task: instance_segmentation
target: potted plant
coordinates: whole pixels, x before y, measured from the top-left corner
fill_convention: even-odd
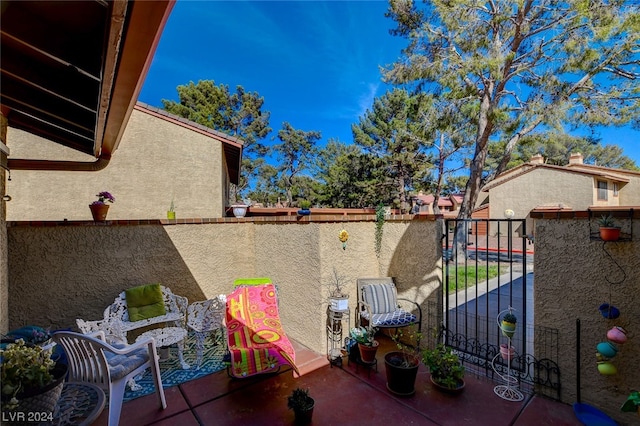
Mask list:
[[[401,329],[391,336],[396,345],[397,350],[388,352],[384,357],[387,383],[387,389],[394,394],[401,396],[409,396],[415,393],[415,383],[420,362],[419,353],[419,343],[420,337],[419,333],[411,333],[405,336],[413,342],[407,343],[402,341],[404,334]]]
[[[298,214],[301,215],[308,215],[311,213],[309,209],[311,205],[311,202],[305,199],[303,199],[299,201],[299,205],[300,209],[298,210]]]
[[[431,382],[439,389],[449,392],[460,392],[464,387],[464,377],[465,369],[461,364],[458,356],[448,347],[443,344],[437,344],[435,349],[428,349],[423,351],[423,362],[429,369],[431,376]]]
[[[288,408],[294,410],[295,422],[297,424],[307,424],[311,423],[315,401],[309,394],[309,389],[295,388],[288,397]]]
[[[379,343],[375,338],[376,328],[359,326],[351,329],[350,332],[351,337],[358,343],[358,347],[360,352],[360,356],[363,363],[372,364],[376,359],[376,355]]]
[[[500,353],[502,358],[507,361],[511,361],[514,357],[515,353],[515,347],[504,343],[500,345]]]
[[[616,225],[612,215],[610,214],[601,216],[598,220],[600,238],[604,241],[617,241],[620,236],[621,228]]]
[[[640,392],[634,390],[630,394],[627,399],[621,407],[621,411],[626,412],[637,412],[640,417]]]
[[[169,210],[167,212],[167,219],[171,220],[175,220],[176,218],[174,201],[172,198]]]
[[[7,344],[6,349],[0,350],[1,364],[1,377],[2,387],[1,394],[3,410],[12,411],[50,413],[52,418],[54,409],[61,394],[67,369],[65,364],[57,363],[51,358],[52,350],[36,345],[25,343],[24,339],[19,339],[12,343]]]
[[[505,313],[502,318],[501,327],[502,333],[505,337],[512,338],[515,333],[516,328],[517,318],[510,310],[509,312]]]
[[[231,206],[233,213],[236,218],[241,218],[245,216],[247,212],[249,207],[249,203],[239,204],[241,203],[235,203],[237,204],[232,204]]]
[[[108,203],[115,203],[115,197],[107,191],[103,191],[95,195],[99,198],[89,205],[94,221],[105,221],[109,207]]]
[[[348,300],[349,296],[345,290],[346,284],[346,278],[338,274],[335,268],[333,270],[333,276],[331,282],[329,286],[329,303],[330,309],[336,312],[341,312],[348,311]]]

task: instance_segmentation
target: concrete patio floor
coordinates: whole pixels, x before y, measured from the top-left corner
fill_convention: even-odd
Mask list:
[[[297,363],[302,373],[302,377],[295,377],[290,369],[281,369],[279,373],[243,379],[231,379],[224,370],[165,390],[168,406],[166,410],[160,410],[157,395],[153,394],[124,403],[120,424],[125,425],[292,425],[294,418],[293,412],[287,408],[287,397],[295,387],[308,388],[315,401],[312,425],[360,425],[364,424],[425,425],[506,425],[529,426],[552,425],[582,425],[575,417],[571,406],[544,397],[527,395],[523,401],[513,402],[503,400],[494,393],[494,387],[500,383],[468,373],[465,378],[466,388],[461,395],[445,395],[431,386],[427,369],[421,364],[416,382],[416,393],[410,397],[396,397],[387,390],[383,355],[394,348],[392,340],[380,335],[380,347],[377,354],[378,364],[377,371],[350,363],[345,358],[342,367],[328,365],[326,358],[294,342]],[[108,407],[103,412],[94,425],[107,425]]]

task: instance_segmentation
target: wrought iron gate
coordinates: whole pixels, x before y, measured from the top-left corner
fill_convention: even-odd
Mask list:
[[[518,219],[476,219],[464,220],[450,219],[445,221],[445,231],[443,237],[443,285],[439,306],[430,306],[429,312],[439,312],[438,318],[429,318],[430,328],[437,321],[440,341],[456,350],[466,364],[474,365],[478,371],[498,380],[508,374],[517,378],[523,391],[540,393],[551,398],[560,399],[560,374],[558,366],[558,330],[534,325],[533,292],[533,245],[526,232],[526,221]],[[515,347],[516,353],[510,364],[500,356],[500,345],[509,341],[501,332],[499,320],[511,307],[518,319],[516,331],[511,340],[511,345]]]

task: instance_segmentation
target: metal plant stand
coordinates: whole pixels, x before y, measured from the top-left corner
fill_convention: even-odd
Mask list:
[[[345,325],[343,325],[343,321],[346,321],[346,329],[348,334],[350,319],[350,314],[348,310],[335,310],[329,307],[327,311],[327,357],[331,365],[331,366],[336,365],[341,366],[343,353],[342,344],[342,338]]]
[[[518,384],[517,378],[511,375],[511,362],[513,357],[510,350],[511,346],[511,338],[505,334],[507,338],[507,371],[506,376],[502,374],[496,369],[494,364],[497,357],[501,355],[500,353],[496,354],[491,363],[494,372],[504,380],[506,384],[495,386],[494,389],[494,393],[505,400],[515,402],[524,400],[524,395],[516,388]],[[498,326],[503,332],[506,331],[499,320],[503,313],[513,311],[511,307],[508,309],[500,312],[497,317]]]

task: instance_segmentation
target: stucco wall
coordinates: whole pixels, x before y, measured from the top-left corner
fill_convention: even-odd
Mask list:
[[[569,404],[577,400],[576,381],[576,319],[580,319],[581,329],[580,359],[581,397],[582,401],[600,409],[622,424],[631,424],[634,415],[620,412],[620,407],[632,389],[638,389],[640,382],[640,370],[637,365],[640,358],[640,334],[639,330],[640,310],[640,221],[637,217],[633,222],[633,241],[606,243],[605,249],[612,255],[611,259],[603,250],[603,242],[590,240],[590,228],[597,229],[588,219],[550,219],[536,218],[535,268],[535,315],[537,324],[560,329],[560,369],[562,376],[562,399]],[[598,373],[596,361],[596,344],[606,340],[606,332],[615,325],[623,326],[629,333],[629,339],[611,361],[617,368],[619,374],[612,376],[604,376]],[[605,319],[597,309],[603,303],[609,303],[619,308],[622,314],[615,320]],[[628,219],[626,227],[632,223]],[[619,264],[619,269],[613,260]]]
[[[370,221],[335,223],[237,222],[194,225],[57,226],[53,227],[13,226],[8,227],[9,247],[9,326],[15,328],[29,323],[56,328],[74,327],[76,317],[90,320],[101,319],[104,308],[125,288],[158,281],[193,302],[231,292],[234,279],[242,277],[269,276],[278,284],[280,292],[280,309],[284,327],[292,338],[321,353],[325,352],[326,291],[333,268],[347,278],[351,310],[355,305],[356,277],[396,276],[400,293],[426,306],[426,299],[434,296],[440,281],[439,222],[421,219],[408,221],[389,221],[384,224],[383,245],[380,264],[374,252],[374,223]],[[344,228],[351,234],[345,251],[338,237],[338,231]]]
[[[509,208],[515,212],[515,218],[527,218],[527,233],[531,233],[533,222],[528,216],[533,209],[542,205],[557,205],[562,204],[575,210],[585,210],[593,204],[593,178],[589,176],[541,168],[537,168],[527,173],[505,182],[489,190],[490,206],[490,214],[492,219],[504,219],[504,211]],[[491,224],[490,235],[495,235],[497,229],[495,224]]]
[[[141,219],[166,218],[166,212],[174,198],[177,218],[210,217],[222,217],[224,213],[224,194],[222,174],[223,158],[221,142],[204,135],[166,121],[136,109],[132,114],[120,144],[106,169],[94,172],[61,172],[18,170],[12,171],[12,180],[7,183],[7,191],[13,198],[7,209],[7,220],[92,220],[88,204],[97,199],[94,195],[101,191],[110,191],[116,198],[116,203],[110,205],[108,219]],[[74,151],[17,129],[9,128],[8,139],[12,158],[30,158],[94,162],[93,157]]]

